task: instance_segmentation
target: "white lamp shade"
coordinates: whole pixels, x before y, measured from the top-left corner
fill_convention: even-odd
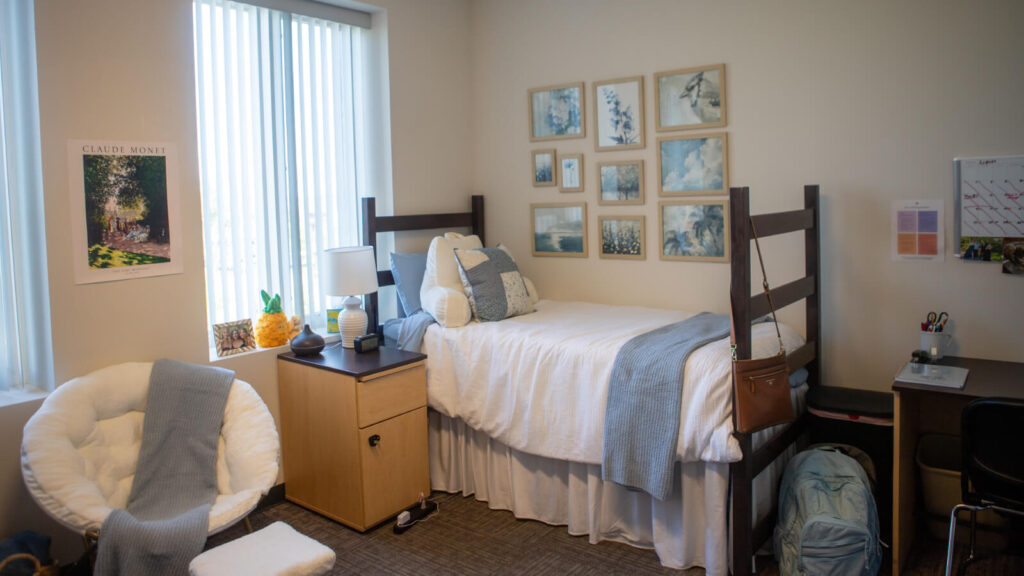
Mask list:
[[[374,293],[378,288],[376,264],[372,245],[330,249],[321,253],[320,268],[321,290],[326,296],[353,296]]]

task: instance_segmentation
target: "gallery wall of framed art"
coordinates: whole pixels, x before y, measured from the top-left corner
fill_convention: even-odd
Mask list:
[[[645,74],[582,82],[570,82],[527,89],[527,119],[530,143],[544,142],[553,147],[531,150],[532,186],[536,188],[530,207],[532,255],[537,256],[587,257],[589,241],[595,242],[599,258],[645,261],[648,241],[646,218],[655,209],[657,254],[662,261],[727,262],[729,247],[727,192],[729,184],[729,135],[723,129],[727,124],[726,64],[713,64],[677,68]],[[587,238],[587,204],[596,205],[594,239]],[[646,182],[653,182],[660,200],[654,205],[647,205]],[[583,202],[558,202],[561,193],[585,192]],[[656,136],[651,149],[647,147],[647,122],[652,122]],[[635,213],[604,213],[614,208]],[[589,137],[586,129],[588,115],[592,125]],[[644,92],[648,80],[653,90]],[[584,155],[591,155],[591,161],[585,164]]]

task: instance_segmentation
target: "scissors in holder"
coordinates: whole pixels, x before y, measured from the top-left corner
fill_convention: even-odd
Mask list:
[[[932,332],[942,332],[948,320],[949,316],[946,312],[940,312],[937,317],[932,327]]]

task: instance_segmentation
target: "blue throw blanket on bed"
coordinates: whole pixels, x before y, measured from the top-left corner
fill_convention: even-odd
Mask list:
[[[386,345],[396,347],[402,350],[420,353],[422,346],[422,341],[428,327],[437,321],[428,313],[421,311],[407,317],[385,321],[385,329]],[[395,335],[395,326],[397,326],[397,335]]]
[[[209,511],[218,493],[216,467],[219,437],[227,398],[234,376],[233,371],[163,359],[154,363],[150,378],[139,458],[126,510],[113,510],[101,527],[95,572],[98,576],[115,575],[183,575],[188,573],[188,563],[203,550],[208,530]]]
[[[729,335],[729,316],[701,313],[683,321],[665,326],[637,336],[625,343],[615,358],[610,379],[605,419],[602,476],[604,480],[643,490],[661,500],[666,499],[671,492],[680,423],[685,365],[690,352],[703,345]]]

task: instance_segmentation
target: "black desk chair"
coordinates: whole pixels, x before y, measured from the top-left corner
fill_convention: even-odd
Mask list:
[[[1021,440],[1022,425],[1024,421],[1024,401],[1004,398],[982,398],[970,402],[962,411],[962,424],[963,468],[961,476],[962,503],[955,506],[951,513],[945,575],[951,574],[958,511],[970,510],[970,556],[961,562],[957,573],[962,574],[969,563],[975,559],[976,516],[978,511],[992,509],[999,512],[1024,516],[1024,444]]]

